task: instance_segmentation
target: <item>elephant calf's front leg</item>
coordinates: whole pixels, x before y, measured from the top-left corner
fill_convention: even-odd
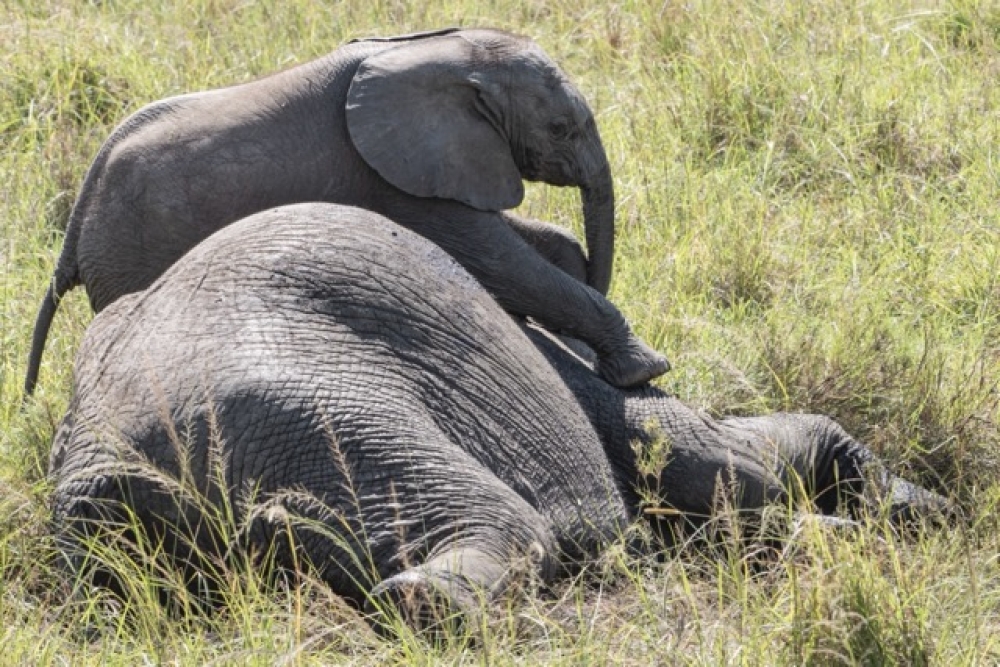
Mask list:
[[[670,367],[666,359],[635,336],[621,312],[601,294],[558,268],[544,258],[516,232],[502,215],[477,212],[473,214],[457,213],[452,209],[438,214],[404,222],[407,226],[438,244],[469,270],[506,310],[512,313],[533,318],[550,330],[563,332],[587,342],[598,354],[597,371],[612,385],[623,387],[639,385],[668,371]]]
[[[587,256],[578,240],[568,230],[553,224],[521,217],[508,213],[503,213],[504,218],[514,231],[540,255],[555,266],[582,283],[587,284]]]
[[[644,383],[668,371],[670,367],[666,359],[634,334],[621,312],[600,293],[558,269],[525,245],[518,252],[519,259],[509,263],[513,271],[500,275],[496,284],[487,279],[479,278],[506,310],[534,318],[548,328],[585,340],[598,354],[596,369],[605,380],[618,387],[630,387]]]

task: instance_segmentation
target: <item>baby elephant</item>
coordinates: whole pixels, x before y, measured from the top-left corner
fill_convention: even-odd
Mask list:
[[[833,511],[841,497],[856,505],[868,490],[895,498],[900,515],[937,512],[945,501],[888,475],[863,447],[827,418],[793,415],[713,421],[651,386],[624,391],[607,384],[576,353],[545,333],[524,328],[507,314],[470,275],[436,245],[374,213],[332,204],[298,204],[258,213],[212,235],[174,265],[146,291],[121,299],[94,318],[77,357],[73,400],[56,434],[50,462],[55,527],[68,566],[88,570],[83,542],[135,517],[148,537],[186,571],[202,571],[234,547],[205,513],[228,506],[241,548],[268,555],[283,569],[310,564],[336,592],[362,605],[387,602],[403,608],[418,625],[439,605],[464,611],[504,590],[515,562],[549,581],[621,535],[649,501],[642,488],[659,489],[658,501],[696,518],[710,513],[722,487],[742,508],[755,509],[782,497],[799,479],[823,511]],[[670,445],[663,471],[651,472],[637,463],[637,452]]]
[[[619,310],[605,298],[611,281],[614,251],[614,187],[608,159],[591,108],[560,67],[532,40],[499,30],[447,30],[352,42],[319,59],[245,84],[169,98],[146,106],[124,121],[105,142],[87,173],[68,221],[64,246],[47,293],[38,311],[25,382],[25,395],[31,395],[37,381],[45,340],[61,297],[82,284],[96,313],[125,295],[145,289],[185,252],[223,226],[259,211],[299,202],[331,202],[374,210],[439,244],[471,272],[504,308],[585,340],[600,354],[600,374],[619,387],[639,384],[668,370],[666,359],[635,336]],[[555,225],[520,217],[508,211],[522,202],[525,180],[579,188],[587,255],[573,236]]]

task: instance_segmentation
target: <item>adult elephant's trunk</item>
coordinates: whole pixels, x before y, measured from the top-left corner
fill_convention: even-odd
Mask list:
[[[583,150],[582,162],[584,176],[580,182],[581,195],[588,254],[587,281],[590,286],[606,296],[611,282],[614,254],[615,227],[614,214],[614,192],[609,163],[595,128],[594,137]]]

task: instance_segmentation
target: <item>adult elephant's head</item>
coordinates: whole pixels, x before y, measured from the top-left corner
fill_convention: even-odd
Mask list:
[[[411,195],[457,200],[482,211],[498,211],[516,207],[524,197],[523,179],[541,181],[560,186],[574,185],[581,189],[588,254],[588,284],[605,294],[611,281],[614,247],[614,196],[609,164],[591,111],[581,94],[534,41],[489,29],[452,32],[408,41],[370,57],[361,64],[348,93],[346,114],[349,133],[361,156],[388,182]]]

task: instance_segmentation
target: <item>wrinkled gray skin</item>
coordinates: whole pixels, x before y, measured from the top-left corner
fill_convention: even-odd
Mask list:
[[[123,501],[180,561],[207,566],[191,557],[170,526],[199,526],[199,511],[168,483],[156,482],[149,465],[173,478],[182,474],[177,451],[187,452],[190,477],[213,504],[227,497],[252,549],[275,544],[278,563],[290,567],[293,559],[283,535],[291,522],[299,546],[296,563],[308,559],[336,592],[363,604],[375,583],[355,564],[353,553],[368,553],[378,575],[374,595],[407,607],[421,624],[432,600],[468,609],[476,596],[502,592],[513,561],[530,564],[545,581],[599,551],[641,513],[637,486],[659,487],[663,502],[697,519],[712,512],[718,485],[735,482],[736,504],[752,510],[783,497],[792,477],[799,474],[821,510],[834,511],[839,490],[848,500],[864,492],[863,466],[875,475],[874,491],[894,493],[901,513],[935,510],[943,501],[885,473],[865,448],[829,419],[801,414],[714,421],[651,386],[626,391],[610,386],[557,340],[510,318],[477,282],[437,246],[368,211],[321,204],[301,204],[260,213],[224,229],[192,250],[147,291],[121,299],[95,318],[76,358],[74,398],[54,440],[50,465],[56,531],[71,567],[83,566],[77,536],[96,530],[93,519],[121,520]],[[653,441],[646,428],[654,421],[671,446],[670,460],[657,481],[638,474],[632,443]],[[210,554],[227,548],[201,524],[196,541]],[[288,518],[301,517],[325,526],[330,536]]]
[[[535,43],[528,39],[490,30],[453,30],[347,44],[326,57],[250,83],[158,101],[127,119],[106,142],[87,175],[69,221],[63,251],[37,318],[25,384],[25,396],[33,392],[47,333],[60,297],[82,283],[97,313],[122,296],[146,288],[186,251],[221,227],[252,213],[288,203],[320,201],[348,204],[379,212],[439,244],[472,273],[506,309],[587,341],[600,355],[600,374],[618,386],[636,385],[669,369],[666,360],[635,337],[619,311],[604,298],[611,279],[614,244],[614,201],[612,177],[594,118],[582,95]],[[521,203],[524,192],[522,178],[581,188],[589,261],[573,237],[558,227],[502,212]]]

